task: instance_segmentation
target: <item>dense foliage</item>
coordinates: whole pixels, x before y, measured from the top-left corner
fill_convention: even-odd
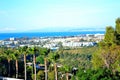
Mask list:
[[[119,64],[120,60],[120,46],[119,42],[120,44],[120,40],[119,36],[120,38],[120,32],[119,34],[120,28],[120,20],[119,17],[116,21],[116,26],[114,30],[114,28],[110,26],[106,27],[106,31],[104,40],[103,41],[99,43],[99,47],[98,51],[95,52],[93,56],[92,61],[94,69],[96,69],[96,70],[100,68],[110,70],[112,71],[110,73],[114,75],[114,77],[119,77],[120,75],[119,73],[119,75],[115,75],[115,74],[120,72],[120,62]],[[115,78],[117,79],[113,79],[116,80],[120,79],[120,78]],[[109,79],[113,80],[112,78]]]
[[[99,48],[97,47],[82,47],[84,48],[72,49],[68,50],[64,50],[60,55],[60,58],[58,63],[63,64],[61,65],[67,64],[68,66],[75,67],[85,68],[89,68],[93,65],[91,63],[92,53],[93,53]]]

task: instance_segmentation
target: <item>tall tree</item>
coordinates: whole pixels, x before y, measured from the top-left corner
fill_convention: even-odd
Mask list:
[[[7,69],[5,68],[5,64],[2,63],[5,63],[1,61],[1,60],[5,60],[6,58],[5,54],[4,53],[4,47],[0,47],[0,70],[0,75],[3,75],[7,73]],[[3,68],[4,68],[4,69],[3,70]],[[5,73],[4,74],[4,72],[5,72]]]
[[[57,78],[58,73],[57,75],[57,62],[56,64],[58,57],[59,59],[59,55],[56,51],[56,54],[55,52],[53,53],[49,53],[48,57],[52,64],[54,64],[55,77],[55,80],[59,80]]]
[[[48,74],[47,70],[48,72],[47,67],[47,59],[45,57],[44,61],[45,67],[45,80],[47,80],[47,74],[48,76],[47,72]]]
[[[16,78],[18,78],[18,60],[21,54],[20,49],[21,48],[15,48],[14,51],[15,59],[16,71]]]
[[[32,55],[33,55],[33,59],[34,69],[34,80],[36,80],[36,55],[39,51],[40,50],[36,47],[31,47],[29,50]]]
[[[106,31],[104,40],[106,45],[111,46],[113,44],[114,44],[115,37],[114,34],[115,32],[113,27],[109,26],[107,28],[106,26]]]
[[[21,51],[24,56],[24,76],[25,80],[27,80],[27,76],[26,67],[26,56],[28,53],[28,46],[25,46],[21,48]]]
[[[116,29],[117,34],[120,34],[120,18],[117,18],[116,21],[116,26],[115,31]]]
[[[8,77],[10,77],[10,61],[16,57],[14,56],[12,48],[5,48],[4,51],[4,55],[6,58],[8,62]]]
[[[116,37],[116,41],[117,45],[120,45],[120,18],[117,18],[116,21],[115,33]]]
[[[119,51],[120,47],[119,44],[120,40],[119,36],[120,37],[119,33],[120,35],[120,19],[119,17],[116,21],[116,26],[115,30],[110,26],[107,27],[106,30],[105,36],[103,41],[99,43],[99,50],[93,55],[92,60],[93,65],[95,68],[99,68],[101,67],[106,68],[112,70],[113,74],[114,72],[119,70],[120,55],[120,49]]]

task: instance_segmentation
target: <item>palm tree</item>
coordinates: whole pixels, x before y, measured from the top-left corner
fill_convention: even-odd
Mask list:
[[[4,47],[0,47],[0,59],[4,59],[5,58],[4,55]],[[0,75],[4,72],[2,71],[6,71],[6,69],[3,70],[2,67],[3,69],[4,63],[3,65],[1,61],[0,63]]]
[[[47,59],[45,57],[44,61],[45,67],[45,80],[47,80]]]
[[[68,66],[64,66],[64,67],[66,74],[66,80],[70,79],[69,78],[69,72],[68,74],[69,70],[69,67]]]
[[[56,62],[59,57],[59,54],[57,53],[49,53],[48,58],[49,56],[49,59],[54,65],[55,76],[55,80],[58,80],[57,75],[58,75],[57,72],[57,63]]]
[[[18,59],[20,56],[21,55],[20,48],[15,48],[14,51],[15,58],[16,70],[16,78],[18,78]]]
[[[45,80],[49,79],[48,78],[48,74],[47,65],[47,61],[49,57],[48,56],[49,51],[50,53],[50,49],[43,48],[39,48],[39,54],[43,56],[44,56],[44,60],[45,72]]]
[[[61,74],[66,76],[66,80],[69,80],[69,75],[70,67],[66,65],[65,64],[62,68],[61,66],[61,72],[64,74]]]
[[[36,80],[36,53],[39,51],[37,47],[31,47],[29,50],[32,55],[33,53],[33,58],[34,70],[34,80]]]
[[[57,65],[58,64],[54,63],[54,67],[55,75],[55,80],[59,79],[57,77],[58,74],[57,73]]]
[[[4,57],[7,59],[8,63],[8,77],[10,77],[10,61],[16,57],[14,56],[12,48],[5,48],[4,51]]]
[[[27,80],[27,76],[26,67],[26,56],[28,52],[28,46],[25,46],[21,48],[22,53],[24,56],[24,74],[25,78],[24,76],[25,80]]]

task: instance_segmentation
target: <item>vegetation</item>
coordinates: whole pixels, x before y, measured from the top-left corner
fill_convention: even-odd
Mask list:
[[[120,34],[116,32],[120,31],[118,30],[113,30],[115,29],[111,27],[107,27],[106,30],[105,38],[104,38],[103,42],[100,42],[99,45],[99,49],[93,56],[93,65],[95,68],[104,67],[113,71],[118,71],[119,69],[120,54],[120,50],[118,49],[120,49],[120,45],[119,44],[120,40],[116,40],[119,39],[115,37]],[[119,20],[118,18],[117,21],[115,22],[120,22],[118,20]],[[116,29],[118,29],[118,26],[116,26]],[[118,25],[117,23],[116,25]]]
[[[99,48],[97,47],[82,47],[84,48],[72,49],[68,50],[64,50],[60,55],[60,58],[58,63],[63,65],[66,64],[69,66],[73,67],[86,68],[90,68],[92,66],[91,61],[92,57],[92,53],[93,53]]]
[[[117,19],[116,20],[116,27],[114,28],[111,26],[107,26],[106,29],[105,37],[103,41],[99,42],[97,46],[91,47],[86,47],[70,49],[64,49],[60,42],[59,44],[58,42],[60,49],[57,51],[52,51],[49,49],[37,47],[29,47],[25,46],[23,47],[13,48],[1,47],[0,50],[0,76],[11,77],[17,78],[21,78],[27,80],[47,80],[45,79],[52,80],[97,80],[119,80],[120,78],[120,18],[119,18]]]
[[[117,75],[115,74],[120,72],[120,68],[119,64],[120,60],[120,43],[119,45],[120,41],[119,37],[120,25],[120,21],[119,17],[116,21],[116,26],[115,30],[114,28],[110,26],[106,28],[106,30],[105,37],[103,41],[99,43],[99,48],[97,52],[96,50],[96,52],[93,56],[92,61],[94,69],[96,69],[96,70],[100,68],[110,70],[112,75],[114,75],[114,77],[119,77],[120,75],[115,76]],[[118,80],[116,79],[118,78],[114,79],[114,80]],[[113,80],[112,77],[111,79]]]

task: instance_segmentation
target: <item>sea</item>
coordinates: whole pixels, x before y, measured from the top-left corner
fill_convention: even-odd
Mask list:
[[[103,34],[106,32],[104,31],[81,31],[77,32],[28,32],[24,33],[26,32],[22,33],[0,33],[0,40],[6,40],[4,39],[14,38],[12,37],[16,38],[29,37],[27,38],[40,37],[59,37],[72,36],[77,36],[89,34]]]

